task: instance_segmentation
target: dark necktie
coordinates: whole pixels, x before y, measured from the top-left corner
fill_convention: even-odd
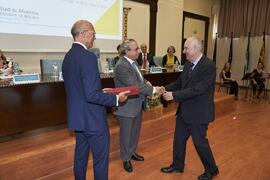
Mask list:
[[[191,63],[189,71],[189,74],[192,72],[194,64],[192,63]]]
[[[186,77],[189,77],[193,69],[194,64],[192,62],[190,65],[190,68],[188,72],[188,76]]]

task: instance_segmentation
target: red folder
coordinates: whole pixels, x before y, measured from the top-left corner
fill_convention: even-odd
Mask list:
[[[138,95],[140,93],[139,90],[139,86],[137,85],[134,85],[126,87],[114,88],[110,88],[106,90],[106,93],[108,93],[116,95],[120,93],[121,92],[126,91],[130,91],[128,94],[128,96],[133,95]]]

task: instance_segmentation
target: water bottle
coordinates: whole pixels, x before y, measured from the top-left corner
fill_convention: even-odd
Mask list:
[[[56,62],[54,63],[53,64],[52,77],[57,78],[59,74],[58,70],[58,66]]]
[[[109,66],[107,62],[104,67],[105,69],[104,73],[105,71],[105,73],[109,73]]]
[[[19,66],[17,62],[14,62],[13,65],[13,74],[17,75],[18,73],[19,75]]]

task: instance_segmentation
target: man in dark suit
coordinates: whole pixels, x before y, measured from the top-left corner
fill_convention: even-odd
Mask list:
[[[138,57],[137,62],[139,66],[143,69],[147,70],[150,68],[148,67],[156,66],[155,62],[154,61],[153,56],[149,53],[147,53],[147,46],[144,42],[142,45],[141,43],[140,49],[141,47],[141,52]]]
[[[214,104],[215,79],[216,75],[216,70],[214,62],[210,60],[204,55],[201,53],[202,45],[198,39],[192,37],[187,39],[184,45],[183,53],[186,54],[188,61],[185,65],[183,71],[178,79],[174,82],[166,86],[163,96],[166,100],[173,100],[180,103],[176,114],[176,124],[174,136],[173,151],[173,163],[168,167],[160,168],[163,173],[181,172],[180,173],[184,172],[186,145],[187,140],[191,136],[197,152],[205,169],[204,173],[197,178],[200,180],[204,180],[211,179],[219,173],[218,169],[215,162],[208,140],[206,136],[207,132],[208,124],[214,120],[215,109]]]
[[[114,72],[115,76],[114,82],[116,87],[122,87],[134,85],[138,85],[140,88],[140,94],[128,97],[127,101],[118,105],[116,113],[120,126],[120,150],[121,158],[123,161],[123,165],[124,169],[128,172],[132,172],[133,168],[130,160],[140,161],[144,161],[144,157],[137,154],[136,151],[139,139],[139,136],[142,118],[142,111],[146,102],[146,96],[155,93],[155,89],[160,89],[160,87],[152,87],[150,83],[146,80],[143,77],[139,70],[136,60],[138,57],[138,47],[136,41],[132,39],[124,41],[120,46],[120,50],[121,56],[119,61],[116,65]]]
[[[86,179],[86,173],[89,151],[92,150],[93,158],[94,176],[95,180],[108,180],[109,142],[109,132],[107,123],[106,110],[105,106],[114,106],[118,104],[117,101],[124,102],[127,97],[125,91],[117,96],[105,93],[102,91],[96,56],[86,49],[93,47],[93,42],[95,39],[95,30],[92,24],[85,20],[79,20],[72,27],[71,31],[74,41],[72,47],[65,56],[62,67],[67,103],[68,128],[75,132],[76,139],[74,163],[74,175],[76,180],[82,180]]]

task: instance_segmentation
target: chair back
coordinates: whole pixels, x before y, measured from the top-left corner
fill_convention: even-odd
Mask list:
[[[52,74],[53,70],[53,64],[56,63],[58,67],[58,70],[61,71],[62,71],[62,66],[63,60],[57,59],[40,59],[40,64],[41,74]]]
[[[222,70],[219,74],[219,79],[218,92],[219,92],[221,87],[226,88],[226,92],[229,93],[230,87],[230,85],[225,83],[226,81],[225,82],[223,78],[223,74]]]
[[[219,82],[220,84],[223,83],[223,74],[222,70],[219,74]]]
[[[91,48],[87,50],[95,54],[97,58],[97,60],[99,72],[102,72],[102,69],[100,59],[100,49],[98,48]]]
[[[158,65],[162,67],[162,63],[163,57],[159,56],[154,56],[153,58],[156,65]]]
[[[115,59],[112,57],[110,57],[106,59],[109,69],[110,70],[114,70],[115,66],[116,62],[115,64]]]

